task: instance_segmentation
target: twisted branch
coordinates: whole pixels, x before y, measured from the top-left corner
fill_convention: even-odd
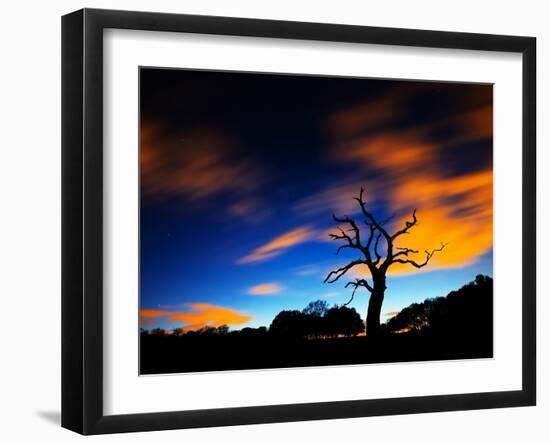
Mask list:
[[[360,264],[364,264],[365,263],[361,260],[354,260],[348,264],[335,270],[330,272],[327,276],[324,281],[324,283],[333,283],[338,280],[345,274],[353,267]]]
[[[408,256],[409,253],[417,253],[420,251],[407,248],[397,247],[395,248],[400,251],[393,255],[393,259],[394,258],[401,256]]]
[[[374,217],[366,208],[366,204],[363,198],[364,193],[364,189],[365,188],[361,187],[359,197],[353,197],[359,204],[363,214],[370,222],[374,227],[380,231],[389,242],[391,238],[387,231],[378,223]]]
[[[413,212],[412,217],[412,221],[406,221],[405,223],[405,227],[395,233],[391,236],[391,239],[394,240],[401,235],[410,233],[409,232],[409,230],[417,224],[416,209],[414,209]]]
[[[426,256],[426,258],[424,262],[420,263],[410,259],[405,260],[403,259],[394,259],[393,258],[392,263],[397,263],[408,264],[412,265],[417,268],[421,268],[427,265],[430,260],[436,252],[439,252],[443,250],[448,244],[449,243],[445,243],[441,242],[441,246],[438,248],[434,249],[431,251],[425,250]],[[409,250],[412,252],[417,252],[415,251]]]

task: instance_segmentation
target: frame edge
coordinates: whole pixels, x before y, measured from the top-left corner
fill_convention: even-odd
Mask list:
[[[62,264],[62,338],[61,347],[62,353],[61,426],[79,433],[84,431],[83,415],[84,409],[83,384],[84,379],[83,348],[83,315],[79,315],[83,310],[83,202],[82,198],[83,186],[83,124],[84,120],[83,81],[84,74],[83,63],[83,45],[84,41],[83,10],[62,16],[62,37],[61,41],[62,63],[62,148]]]

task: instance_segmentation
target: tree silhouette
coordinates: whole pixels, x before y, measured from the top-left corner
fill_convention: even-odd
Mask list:
[[[269,331],[274,334],[283,337],[299,337],[303,336],[305,332],[304,323],[305,314],[297,310],[283,310],[274,318],[269,328]]]
[[[325,317],[326,327],[326,331],[329,336],[335,337],[339,335],[348,336],[355,336],[364,331],[365,327],[361,318],[354,308],[349,308],[345,306],[334,306],[328,310]]]
[[[303,314],[321,317],[325,315],[329,309],[328,301],[323,300],[317,300],[309,303],[302,311]]]
[[[381,330],[380,323],[380,314],[386,288],[386,275],[389,268],[395,263],[406,264],[419,268],[426,266],[435,253],[443,250],[446,244],[442,243],[439,248],[425,251],[426,256],[424,261],[418,262],[410,258],[409,255],[418,253],[419,251],[404,247],[398,247],[395,242],[402,236],[408,233],[417,224],[416,209],[412,212],[412,221],[406,221],[404,227],[391,234],[383,227],[389,220],[378,222],[372,213],[367,210],[364,198],[364,189],[361,188],[359,197],[353,197],[359,204],[367,230],[366,241],[362,241],[362,233],[357,222],[348,216],[338,217],[333,214],[333,219],[338,223],[344,223],[350,226],[347,230],[340,228],[340,234],[329,234],[333,240],[341,240],[345,242],[337,249],[337,254],[342,250],[347,248],[359,251],[362,256],[344,266],[330,272],[325,279],[324,283],[334,283],[357,265],[366,265],[370,271],[372,282],[370,283],[364,278],[357,278],[353,281],[348,282],[345,287],[354,287],[350,300],[346,304],[352,301],[356,291],[359,287],[363,287],[370,292],[366,322],[367,335],[371,337],[379,335]],[[385,243],[385,254],[380,252],[381,242]]]
[[[317,300],[309,303],[302,311],[303,316],[302,323],[303,321],[305,335],[313,338],[317,338],[326,335],[326,326],[325,317],[329,309],[328,301],[322,300]]]

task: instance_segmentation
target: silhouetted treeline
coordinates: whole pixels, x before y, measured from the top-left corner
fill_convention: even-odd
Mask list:
[[[295,337],[308,338],[332,338],[340,336],[348,337],[357,335],[364,331],[365,327],[359,315],[354,308],[349,308],[345,306],[335,306],[329,309],[327,301],[318,300],[309,304],[304,310],[282,311],[274,318],[269,328],[270,333],[283,337],[291,338]]]
[[[447,295],[408,306],[386,323],[380,336],[370,338],[364,335],[365,326],[355,309],[344,306],[330,306],[322,300],[309,303],[303,310],[284,310],[276,316],[269,327],[249,328],[232,331],[227,326],[207,327],[194,331],[152,329],[141,333],[140,348],[140,373],[145,374],[207,371],[374,363],[478,358],[487,358],[493,356],[493,281],[490,277],[478,275],[474,281]]]
[[[193,336],[208,337],[223,336],[260,337],[269,333],[274,336],[291,339],[300,338],[312,339],[356,336],[365,330],[364,324],[355,309],[336,305],[330,308],[325,300],[317,300],[308,304],[302,311],[296,310],[283,310],[274,318],[268,330],[264,325],[258,328],[245,327],[240,330],[230,331],[228,326],[211,327],[207,326],[197,330],[182,331],[179,327],[169,331],[158,328],[147,330],[141,329],[141,335],[160,336],[167,335],[193,337]]]
[[[421,303],[414,303],[400,311],[400,313],[390,319],[386,324],[385,329],[391,332],[421,332],[449,336],[458,333],[465,335],[475,335],[481,338],[489,338],[492,342],[493,318],[493,279],[487,276],[478,275],[475,280],[465,285],[458,290],[450,292],[447,296],[428,299]]]

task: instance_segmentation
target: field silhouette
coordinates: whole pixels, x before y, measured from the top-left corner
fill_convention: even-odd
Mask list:
[[[319,300],[312,302],[301,311],[282,310],[273,320],[269,327],[249,328],[231,332],[227,326],[184,332],[178,329],[171,331],[157,329],[140,332],[140,374],[151,374],[296,367],[397,362],[486,358],[493,357],[493,279],[479,274],[476,279],[444,297],[430,299],[408,306],[381,326],[381,332],[375,336],[364,335],[365,325],[355,309],[344,306],[329,307],[325,301]]]

